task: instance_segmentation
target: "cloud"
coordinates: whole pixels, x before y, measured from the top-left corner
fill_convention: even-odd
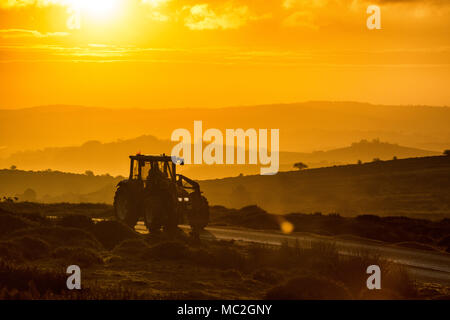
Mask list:
[[[220,9],[213,9],[207,4],[200,4],[189,7],[185,7],[189,12],[188,16],[185,19],[185,24],[189,29],[194,30],[231,29],[236,29],[244,25],[250,18],[248,7],[244,6],[235,7],[229,4]]]
[[[319,29],[318,25],[316,24],[314,14],[308,11],[298,11],[296,12],[295,12],[289,16],[283,21],[283,25],[289,27],[302,27],[315,30]]]
[[[329,0],[284,0],[282,5],[285,9],[289,9],[297,7],[309,7],[307,8],[316,7],[322,7],[328,4]]]
[[[24,7],[31,6],[44,7],[52,5],[69,5],[71,0],[0,0],[0,8],[11,8]]]
[[[237,29],[245,25],[249,22],[268,18],[271,14],[257,15],[252,12],[247,5],[241,5],[228,2],[223,5],[214,7],[210,4],[205,3],[188,6],[184,6],[182,11],[187,13],[184,19],[185,26],[192,30]]]
[[[42,33],[38,31],[34,30],[20,29],[0,29],[0,37],[5,38],[16,38],[31,37],[38,38],[59,37],[64,37],[70,35],[70,33],[64,32],[56,32]]]

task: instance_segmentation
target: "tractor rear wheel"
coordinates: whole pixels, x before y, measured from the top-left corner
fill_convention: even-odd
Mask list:
[[[123,223],[131,228],[134,228],[139,218],[139,211],[136,202],[133,198],[132,194],[125,184],[118,187],[118,188],[115,194],[114,201],[114,207],[115,215],[117,220]]]
[[[159,232],[162,226],[166,232],[167,231],[170,232],[176,229],[178,224],[176,208],[176,204],[170,192],[160,191],[155,194],[151,195],[145,202],[144,209],[144,219],[147,229],[151,232]]]
[[[149,232],[153,233],[155,232],[159,232],[163,224],[163,218],[161,210],[163,210],[161,202],[153,197],[146,200],[144,206],[144,221],[147,228]]]

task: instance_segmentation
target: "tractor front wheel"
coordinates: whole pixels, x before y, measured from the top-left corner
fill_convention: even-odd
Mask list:
[[[134,228],[139,218],[139,211],[137,205],[132,196],[132,193],[126,185],[122,185],[118,187],[118,188],[115,194],[114,201],[114,207],[115,215],[117,220],[123,223],[131,228]]]

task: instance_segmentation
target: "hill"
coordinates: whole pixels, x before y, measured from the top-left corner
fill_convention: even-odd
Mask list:
[[[361,164],[312,169],[300,171],[281,172],[274,176],[262,176],[258,175],[200,181],[201,186],[211,205],[221,205],[232,208],[240,208],[254,203],[272,213],[290,213],[294,212],[307,213],[321,212],[326,213],[337,213],[347,216],[354,216],[359,214],[398,215],[436,219],[450,217],[450,157],[442,156],[429,157],[370,162]],[[21,196],[28,187],[35,191],[37,200],[43,202],[95,202],[112,203],[116,183],[124,177],[98,176],[90,174],[70,174],[59,172],[30,172],[18,170],[0,170],[0,196]]]
[[[98,141],[89,141],[79,146],[52,148],[46,148],[42,150],[17,152],[7,158],[0,161],[0,167],[8,168],[13,165],[23,170],[45,170],[49,168],[65,172],[84,173],[87,169],[98,174],[127,175],[129,169],[128,156],[140,152],[144,154],[170,154],[175,143],[168,140],[164,140],[151,136],[142,136],[137,138],[106,143],[102,143]],[[378,158],[382,160],[389,160],[394,157],[401,158],[430,156],[440,154],[436,152],[400,146],[400,145],[387,143],[376,140],[371,141],[364,140],[347,147],[325,151],[318,151],[310,153],[290,152],[280,152],[280,171],[287,171],[292,170],[293,164],[300,161],[306,163],[310,168],[326,166],[356,163],[360,160],[366,162]],[[201,180],[208,179],[223,178],[232,176],[258,174],[260,170],[260,165],[234,165],[230,166],[220,165],[192,165],[180,168],[182,173],[192,178]]]
[[[0,110],[0,157],[5,157],[18,151],[42,149],[48,147],[60,147],[80,145],[91,140],[109,142],[119,139],[131,139],[144,135],[152,135],[160,139],[169,139],[173,130],[180,128],[192,129],[194,120],[202,120],[205,128],[216,128],[222,130],[229,128],[280,128],[280,150],[294,152],[311,152],[315,150],[327,150],[343,146],[362,139],[372,140],[378,138],[384,141],[394,141],[400,144],[427,150],[442,150],[448,147],[450,136],[450,108],[442,107],[376,105],[350,102],[308,102],[304,103],[252,106],[211,109],[118,109],[72,106],[53,106],[11,110]]]
[[[238,208],[251,204],[255,204],[271,212],[280,213],[302,212],[307,213],[317,212],[330,213],[338,213],[349,216],[361,214],[423,216],[450,217],[450,157],[442,156],[385,161],[379,161],[357,165],[350,165],[306,170],[298,172],[282,172],[274,176],[248,176],[206,181],[201,181],[201,186],[210,202],[228,207]]]
[[[4,170],[0,170],[0,197],[18,197],[20,201],[35,201],[51,203],[58,202],[70,202],[77,203],[82,202],[105,203],[111,203],[115,188],[118,182],[124,179],[123,177],[113,177],[109,175],[96,176],[91,174],[74,174],[48,170],[42,171]],[[27,189],[32,189],[35,199],[29,199],[25,193]]]

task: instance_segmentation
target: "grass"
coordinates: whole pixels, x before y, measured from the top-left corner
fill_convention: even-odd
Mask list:
[[[404,269],[379,257],[360,251],[347,256],[339,255],[334,243],[316,241],[309,243],[285,243],[281,246],[242,244],[231,241],[196,241],[183,233],[171,237],[161,234],[143,236],[115,222],[98,222],[94,224],[90,218],[67,215],[59,219],[33,219],[17,214],[3,212],[0,216],[10,215],[19,219],[10,224],[13,231],[0,234],[0,299],[213,299],[221,298],[230,299],[408,299],[442,297],[445,292],[440,289],[424,290],[412,280]],[[82,269],[82,291],[66,291],[66,280],[65,267],[77,263]],[[366,267],[373,264],[379,265],[382,271],[382,290],[376,292],[366,289]]]

